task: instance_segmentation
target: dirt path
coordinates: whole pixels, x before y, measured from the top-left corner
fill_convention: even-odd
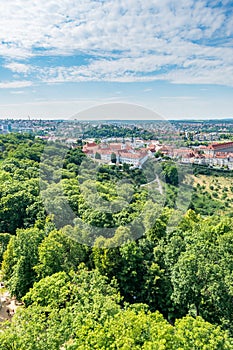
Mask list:
[[[157,182],[158,186],[157,190],[158,190],[161,195],[163,194],[163,189],[159,178],[157,174],[156,173],[156,178],[152,181],[148,183],[141,185],[141,187],[143,187],[148,186]]]
[[[18,307],[17,302],[14,298],[11,299],[9,295],[9,292],[6,291],[6,292],[1,293],[1,288],[0,290],[0,295],[1,299],[0,308],[0,322],[2,322],[6,320],[11,320],[11,319],[15,312]]]

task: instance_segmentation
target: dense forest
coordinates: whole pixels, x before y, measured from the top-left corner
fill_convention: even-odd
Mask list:
[[[0,136],[0,258],[2,279],[11,295],[16,297],[22,304],[10,321],[0,323],[0,350],[50,350],[103,349],[188,350],[192,349],[209,350],[233,349],[233,221],[229,199],[230,185],[221,193],[221,201],[209,191],[211,185],[213,192],[218,192],[218,181],[210,185],[197,184],[190,196],[190,204],[183,213],[176,205],[179,189],[178,172],[171,160],[165,160],[153,170],[163,179],[164,199],[157,192],[150,192],[145,183],[153,180],[153,176],[139,169],[131,169],[126,164],[121,167],[104,165],[94,171],[80,147],[69,149],[55,143],[48,143],[32,135],[12,134]],[[174,216],[180,218],[176,225],[169,225]],[[198,176],[198,169],[194,169],[194,176]],[[151,194],[158,197],[154,202]],[[224,216],[224,207],[229,209]],[[87,225],[80,226],[80,220]]]
[[[133,127],[129,127],[118,125],[99,124],[101,125],[99,125],[94,127],[92,126],[88,129],[83,132],[83,137],[86,138],[90,138],[88,137],[100,139],[99,138],[119,137],[117,138],[123,137],[127,137],[127,138],[131,137],[135,138],[137,137],[141,137],[141,136],[143,132],[143,137],[145,140],[149,140],[154,138],[155,137],[155,133],[143,129],[135,126]]]

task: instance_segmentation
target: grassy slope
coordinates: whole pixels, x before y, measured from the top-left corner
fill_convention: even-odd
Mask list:
[[[224,206],[225,208],[223,212],[232,212],[233,210],[233,178],[231,177],[222,176],[208,175],[202,175],[200,174],[193,177],[194,182],[193,185],[195,189],[196,187],[198,195],[199,194],[209,194],[213,200],[225,205]]]

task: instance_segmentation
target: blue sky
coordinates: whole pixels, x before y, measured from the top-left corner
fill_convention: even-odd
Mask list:
[[[80,111],[101,104],[121,102],[138,104],[155,111],[168,119],[197,118],[214,118],[233,117],[233,1],[179,0],[118,0],[96,1],[82,0],[78,1],[70,0],[10,0],[0,3],[1,18],[0,25],[0,118],[13,117],[17,118],[30,116],[37,118],[69,118]]]

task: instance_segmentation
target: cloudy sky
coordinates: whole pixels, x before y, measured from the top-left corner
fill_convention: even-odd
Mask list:
[[[0,0],[0,117],[15,117],[68,118],[82,110],[101,104],[116,102],[134,103],[152,109],[168,119],[191,118],[206,118],[233,117],[233,2],[225,0],[95,0]]]

